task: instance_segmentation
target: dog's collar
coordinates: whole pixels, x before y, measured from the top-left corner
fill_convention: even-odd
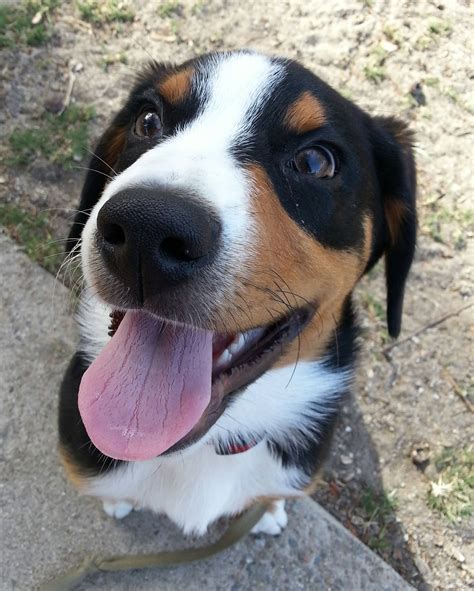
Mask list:
[[[215,443],[215,448],[217,455],[233,455],[243,453],[250,450],[258,444],[261,440],[252,439],[250,440],[246,440],[240,436],[238,439],[233,441],[224,443],[219,441]]]

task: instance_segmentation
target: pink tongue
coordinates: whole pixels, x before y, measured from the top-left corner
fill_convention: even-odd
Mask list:
[[[164,452],[188,433],[198,421],[210,401],[211,392],[212,356],[212,332],[173,325],[141,312],[129,311],[125,315],[116,333],[84,374],[80,385],[78,402],[81,416],[90,439],[101,452],[115,459],[128,460],[143,460],[152,458]]]

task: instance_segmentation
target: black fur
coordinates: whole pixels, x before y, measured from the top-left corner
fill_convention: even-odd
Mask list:
[[[299,64],[285,60],[286,77],[275,90],[271,100],[263,109],[248,140],[234,142],[233,153],[242,165],[257,162],[265,168],[288,215],[323,246],[344,251],[359,250],[363,247],[364,222],[368,216],[373,222],[372,250],[366,272],[385,254],[387,293],[387,316],[389,333],[396,337],[400,330],[405,282],[414,256],[416,237],[415,195],[416,191],[415,170],[410,136],[404,125],[394,119],[372,118]],[[193,92],[179,105],[169,106],[157,93],[158,82],[175,70],[171,65],[152,63],[140,76],[128,100],[99,141],[85,181],[80,204],[69,238],[68,249],[76,245],[91,209],[100,198],[109,177],[125,169],[160,140],[138,140],[132,135],[135,119],[144,107],[151,104],[163,117],[164,139],[181,125],[195,118],[205,97],[198,98]],[[78,352],[71,362],[61,388],[59,428],[61,444],[84,472],[98,473],[112,468],[120,463],[105,457],[93,446],[83,426],[77,406],[77,394],[81,378],[88,364]],[[331,435],[338,408],[329,409],[326,422],[298,447],[284,447],[271,441],[267,444],[285,465],[299,465],[310,478],[320,464]],[[318,179],[299,175],[287,164],[298,149],[320,143],[330,146],[339,161],[339,173],[333,179]],[[320,101],[326,114],[326,125],[301,137],[289,131],[283,123],[287,109],[303,92],[308,90]],[[337,331],[327,350],[327,364],[336,370],[354,366],[356,350],[356,325],[349,297]],[[394,238],[390,236],[386,213],[390,199],[403,203],[404,213]],[[123,148],[111,155],[110,146],[118,131],[123,134]],[[196,71],[203,72],[210,56],[204,56],[190,62]],[[340,392],[341,401],[346,392]]]
[[[287,445],[282,445],[270,440],[267,445],[274,455],[279,458],[284,466],[300,467],[307,477],[306,487],[323,463],[328,453],[336,421],[340,408],[348,394],[348,390],[342,390],[335,397],[333,407],[313,408],[308,410],[316,410],[318,415],[325,414],[327,419],[315,423],[314,428],[310,436],[300,432],[291,432],[287,434]],[[351,300],[348,299],[339,325],[324,354],[325,366],[332,370],[344,370],[351,371],[354,367],[358,350],[358,330]],[[309,414],[314,417],[314,412]]]
[[[397,230],[396,239],[391,239],[386,223],[383,234],[384,241],[382,249],[385,253],[385,260],[387,295],[387,319],[389,335],[396,337],[400,334],[405,285],[415,252],[417,226],[416,207],[416,174],[414,157],[412,147],[413,135],[403,123],[393,118],[380,118],[373,118],[373,127],[371,131],[371,137],[380,192],[385,206],[390,201],[397,201],[403,206],[405,213]]]

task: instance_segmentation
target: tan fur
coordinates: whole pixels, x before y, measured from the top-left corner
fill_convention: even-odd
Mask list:
[[[325,124],[326,118],[323,106],[320,103],[309,91],[304,91],[299,98],[290,105],[286,114],[284,122],[288,129],[298,134],[303,134],[320,127]]]
[[[182,102],[190,91],[193,73],[193,70],[190,66],[168,76],[159,86],[159,92],[167,102],[174,105]]]
[[[106,148],[104,161],[113,169],[117,162],[119,157],[125,146],[127,132],[127,128],[118,126],[112,127],[107,131],[107,138],[105,144]]]
[[[237,314],[239,325],[266,324],[296,308],[316,303],[318,307],[317,313],[306,328],[279,360],[276,367],[284,366],[295,362],[296,358],[303,359],[314,359],[322,354],[338,323],[345,300],[362,274],[370,255],[372,235],[372,224],[368,216],[365,221],[365,243],[361,252],[337,250],[325,247],[305,232],[290,218],[281,205],[266,171],[259,165],[254,164],[247,169],[253,184],[253,208],[257,226],[255,252],[253,257],[256,262],[245,274],[240,300],[234,302],[241,307],[241,313]]]
[[[59,445],[59,453],[60,459],[65,471],[68,478],[75,487],[80,491],[85,489],[87,482],[86,478],[80,471],[78,467],[74,462],[67,451],[63,446]]]
[[[397,199],[386,199],[384,203],[384,211],[389,231],[390,241],[392,245],[398,241],[401,225],[407,212],[407,208],[403,202]]]

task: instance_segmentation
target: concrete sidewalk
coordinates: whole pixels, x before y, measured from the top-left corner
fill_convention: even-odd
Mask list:
[[[99,553],[105,555],[146,552],[183,547],[190,544],[166,518],[138,512],[119,522],[106,516],[97,501],[80,497],[66,481],[56,454],[56,411],[58,387],[75,342],[75,331],[68,308],[68,291],[46,272],[34,264],[0,231],[0,405],[0,432],[2,440],[2,480],[0,492],[1,529],[0,556],[0,590],[29,590],[80,563],[85,556]],[[290,504],[288,527],[280,537],[248,537],[236,546],[205,562],[178,568],[96,576],[83,583],[79,589],[130,590],[230,590],[348,590],[399,591],[411,588],[386,564],[354,537],[316,503],[309,499]]]

